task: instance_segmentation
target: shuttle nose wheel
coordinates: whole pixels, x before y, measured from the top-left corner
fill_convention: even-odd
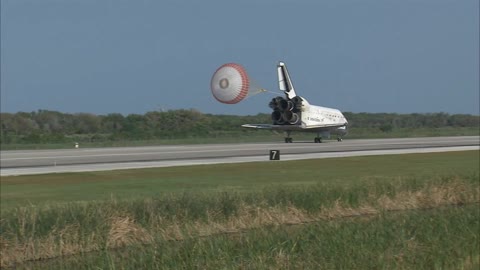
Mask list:
[[[322,138],[320,137],[316,137],[314,140],[315,143],[322,143]]]
[[[337,140],[338,142],[342,142],[342,138],[340,137],[338,137]]]

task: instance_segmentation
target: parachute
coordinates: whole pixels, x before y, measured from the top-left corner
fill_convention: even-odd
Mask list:
[[[241,65],[234,63],[228,63],[219,67],[216,71],[212,77],[211,82],[211,89],[212,93],[216,100],[222,103],[231,104],[235,104],[247,97],[250,87],[250,81],[245,69]]]

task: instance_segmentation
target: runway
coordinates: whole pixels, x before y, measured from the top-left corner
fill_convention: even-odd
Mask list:
[[[476,150],[480,149],[480,136],[469,136],[467,137],[431,137],[417,138],[344,140],[343,142],[329,141],[319,144],[307,142],[300,142],[288,144],[280,143],[217,144],[135,147],[104,148],[49,150],[7,151],[0,151],[1,176],[66,172],[109,170],[133,168],[160,167],[202,164],[225,163],[259,161],[268,161],[270,150],[280,150],[281,160],[286,160],[348,156],[393,154],[425,152]]]

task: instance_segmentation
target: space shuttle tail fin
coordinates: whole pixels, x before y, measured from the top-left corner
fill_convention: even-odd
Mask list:
[[[286,66],[284,62],[280,62],[277,66],[278,77],[279,89],[285,92],[285,93],[289,100],[297,96],[296,94],[292,83]]]

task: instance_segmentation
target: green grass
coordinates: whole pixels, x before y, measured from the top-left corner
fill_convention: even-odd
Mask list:
[[[154,268],[247,269],[324,268],[361,269],[396,268],[411,269],[452,268],[477,269],[479,265],[480,178],[479,151],[359,157],[295,161],[265,162],[99,172],[7,177],[1,179],[1,202],[0,237],[1,265],[40,269],[147,269]]]
[[[479,151],[394,155],[306,160],[297,161],[259,162],[236,164],[207,165],[178,167],[95,172],[1,177],[1,205],[2,209],[20,206],[78,201],[105,200],[114,197],[118,199],[131,199],[149,197],[169,193],[200,192],[225,191],[247,192],[267,188],[271,186],[297,186],[321,184],[328,186],[346,186],[364,181],[366,179],[378,179],[411,178],[426,179],[442,175],[467,174],[478,174]]]

